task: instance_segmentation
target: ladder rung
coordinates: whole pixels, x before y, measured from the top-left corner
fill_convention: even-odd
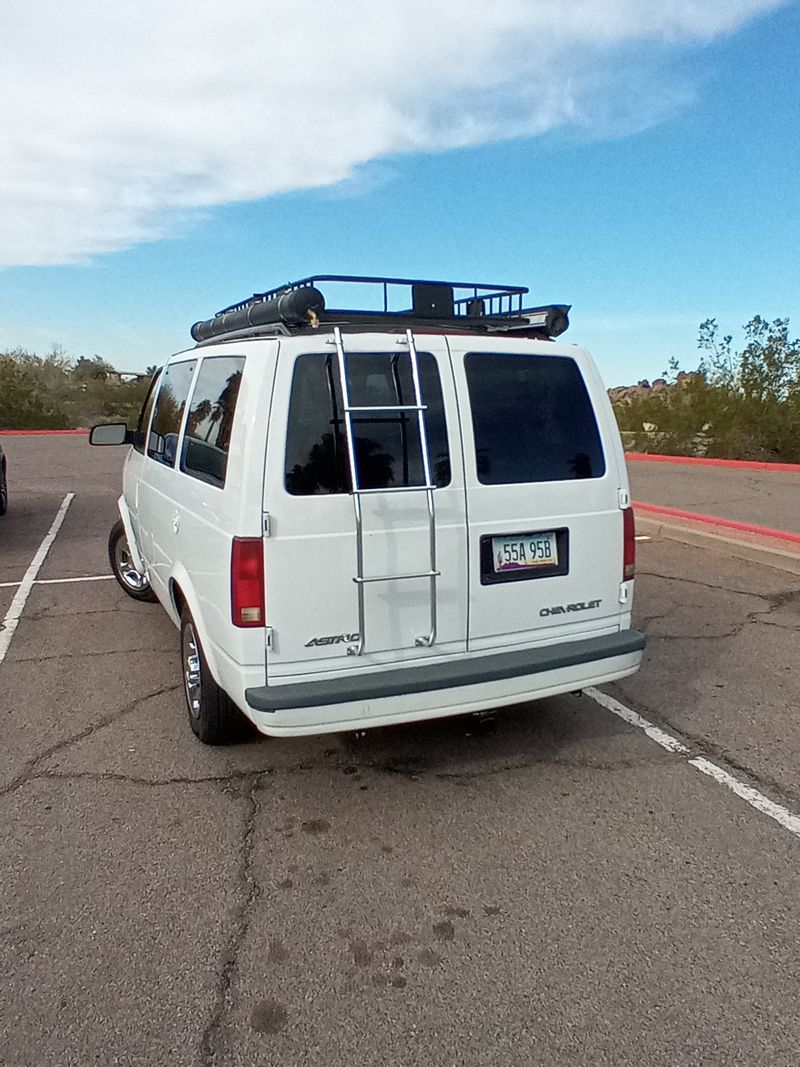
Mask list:
[[[398,575],[389,575],[359,578],[357,577],[352,580],[357,584],[365,584],[390,581],[395,581],[412,579],[431,578],[441,576],[441,571],[430,571]]]
[[[400,405],[378,406],[354,406],[346,405],[344,408],[345,412],[352,413],[376,413],[395,412],[399,413],[406,412],[418,412],[427,410],[427,405],[422,404],[420,405]]]
[[[434,490],[438,487],[431,484],[429,485],[407,486],[401,486],[385,488],[361,489],[355,489],[352,495],[368,495],[382,493],[400,493],[428,491]]]

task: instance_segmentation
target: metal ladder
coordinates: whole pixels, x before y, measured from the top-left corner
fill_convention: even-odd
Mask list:
[[[357,643],[347,646],[347,655],[362,655],[365,649],[365,588],[367,584],[429,578],[430,626],[428,634],[414,638],[417,647],[430,647],[435,643],[437,632],[437,579],[441,573],[437,568],[435,509],[426,419],[426,409],[421,393],[418,360],[415,340],[411,329],[407,329],[405,338],[398,339],[398,345],[408,345],[408,349],[414,389],[414,403],[410,405],[366,406],[355,406],[351,403],[347,359],[341,331],[338,326],[334,328],[334,343],[337,351],[339,374],[356,528],[357,560],[357,575],[353,580],[357,586],[359,627]],[[429,545],[430,563],[429,570],[411,573],[368,576],[364,574],[364,527],[361,497],[381,493],[406,493],[423,491],[426,495],[429,523]],[[353,425],[353,415],[392,413],[399,415],[412,412],[417,414],[424,479],[424,485],[373,489],[363,489],[360,485]]]

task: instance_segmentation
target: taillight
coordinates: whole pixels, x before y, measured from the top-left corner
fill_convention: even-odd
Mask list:
[[[231,607],[233,624],[238,627],[260,627],[265,625],[265,589],[264,585],[263,542],[262,538],[241,538],[235,537],[232,542],[231,563]]]
[[[623,567],[623,580],[626,581],[632,579],[635,573],[635,550],[636,546],[635,537],[635,524],[633,507],[623,508],[624,536]]]

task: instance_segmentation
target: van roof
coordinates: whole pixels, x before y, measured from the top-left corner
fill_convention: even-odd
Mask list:
[[[265,292],[254,294],[217,312],[213,318],[194,323],[190,333],[198,344],[234,335],[238,337],[280,333],[286,335],[326,325],[429,327],[486,333],[514,333],[539,338],[556,338],[568,328],[570,305],[524,306],[523,298],[529,291],[527,287],[370,276],[336,275],[313,275]],[[330,306],[330,296],[344,298],[346,306]]]

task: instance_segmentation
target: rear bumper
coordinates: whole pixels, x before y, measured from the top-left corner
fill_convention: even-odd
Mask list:
[[[487,654],[430,665],[390,669],[384,672],[317,681],[248,688],[243,695],[258,727],[269,733],[308,733],[379,724],[383,722],[433,717],[545,696],[633,673],[638,667],[647,637],[639,631],[631,630],[604,636],[512,652]]]

